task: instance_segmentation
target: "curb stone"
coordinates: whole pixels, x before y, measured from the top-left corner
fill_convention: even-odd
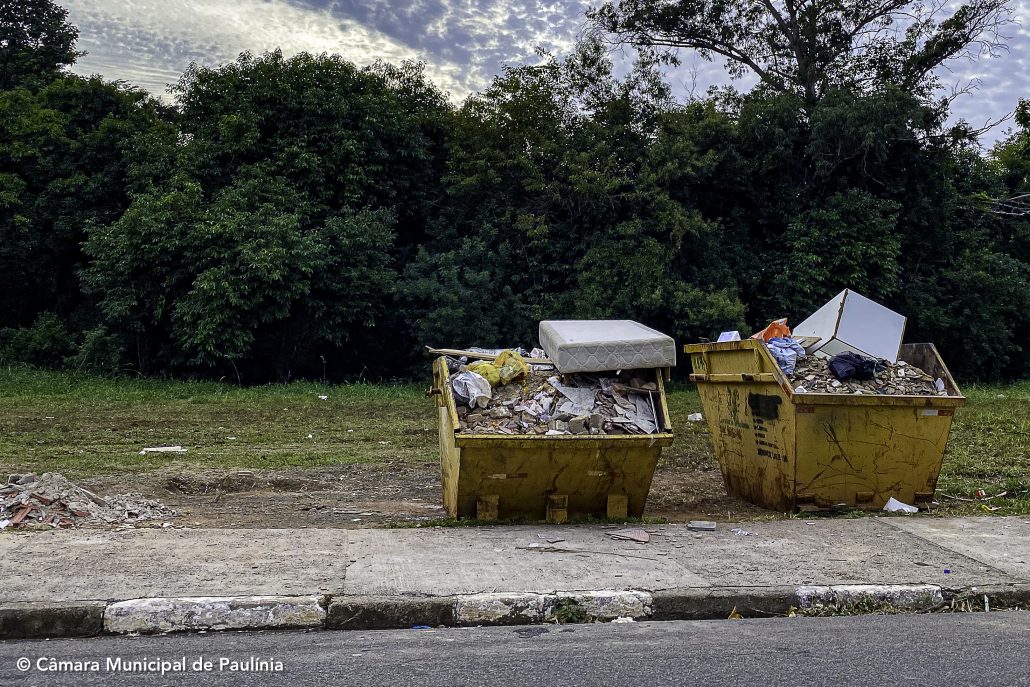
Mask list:
[[[85,601],[48,604],[44,602],[8,602],[0,606],[0,639],[31,639],[57,637],[85,637],[99,635],[103,629],[103,621],[106,603]]]
[[[1030,583],[950,589],[932,585],[844,585],[750,588],[738,587],[686,588],[653,592],[611,590],[540,593],[492,593],[437,597],[395,596],[274,596],[152,598],[113,602],[75,601],[48,604],[40,602],[8,602],[0,604],[0,639],[28,639],[90,636],[106,634],[185,632],[203,630],[337,629],[364,630],[400,629],[419,626],[523,625],[557,621],[554,614],[563,601],[570,600],[585,621],[608,621],[627,616],[638,620],[707,620],[727,618],[734,608],[744,617],[784,616],[791,606],[802,608],[808,603],[851,604],[863,600],[891,603],[907,610],[921,610],[959,597],[980,598],[986,595],[993,606],[1030,608]]]
[[[653,600],[651,593],[635,590],[623,591],[599,590],[560,592],[546,594],[524,593],[488,593],[458,596],[455,603],[454,614],[455,623],[463,626],[486,625],[518,625],[553,621],[562,602],[571,603],[572,608],[586,620],[613,620],[620,617],[630,617],[636,619],[646,619],[651,616]]]
[[[797,587],[740,588],[736,587],[716,587],[712,588],[684,588],[654,592],[654,620],[701,620],[726,619],[734,609],[744,617],[764,617],[785,615],[792,606],[798,606]]]
[[[248,597],[198,597],[137,599],[110,604],[104,611],[104,631],[113,634],[142,633],[147,634],[201,630],[282,629],[318,628],[324,624],[326,613],[319,596],[292,597],[276,596],[252,596]]]
[[[327,629],[342,630],[354,629],[367,630],[397,629],[416,626],[454,626],[456,598],[452,597],[403,597],[359,596],[333,600],[329,605],[325,626]]]
[[[798,587],[796,592],[799,608],[810,608],[818,604],[846,607],[854,606],[864,601],[870,601],[876,603],[887,603],[899,609],[915,610],[933,607],[944,601],[942,586],[927,584],[913,584],[911,585],[846,585],[806,586]]]

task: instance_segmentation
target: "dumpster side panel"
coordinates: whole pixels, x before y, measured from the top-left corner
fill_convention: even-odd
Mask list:
[[[461,450],[455,446],[454,434],[448,409],[445,404],[438,408],[439,426],[439,439],[441,462],[441,479],[443,503],[446,510],[452,517],[456,517],[459,470]]]
[[[786,511],[794,509],[794,463],[795,459],[792,408],[787,397],[776,384],[699,384],[698,388],[727,491],[731,494],[772,509]]]
[[[548,496],[568,496],[568,516],[592,515],[602,517],[607,513],[608,494],[625,495],[628,501],[628,516],[642,516],[661,446],[598,446],[602,442],[538,441],[529,443],[512,440],[496,439],[480,447],[470,446],[460,449],[460,465],[456,499],[457,517],[475,517],[477,500],[481,496],[498,496],[498,518],[545,519]]]
[[[862,509],[881,509],[891,496],[911,505],[932,500],[955,408],[934,408],[923,405],[901,406],[849,405],[847,397],[841,397],[838,405],[803,405],[803,399],[797,397],[797,499],[799,506],[808,504],[822,508],[840,504]]]

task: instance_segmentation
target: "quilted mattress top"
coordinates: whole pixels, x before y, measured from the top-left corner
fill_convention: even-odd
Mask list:
[[[630,320],[554,320],[541,322],[539,326],[539,341],[548,357],[561,373],[594,372],[670,367],[676,364],[675,344],[672,338],[646,326]]]

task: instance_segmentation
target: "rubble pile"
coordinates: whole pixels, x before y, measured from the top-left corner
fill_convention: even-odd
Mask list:
[[[480,404],[457,404],[460,432],[471,434],[546,435],[564,435],[653,434],[657,432],[660,401],[656,383],[637,376],[631,371],[605,376],[582,374],[558,375],[546,366],[534,365],[529,373],[510,383],[493,387],[490,400],[482,399]],[[462,369],[455,361],[450,361],[452,375]]]
[[[175,511],[160,503],[137,494],[123,494],[102,498],[55,473],[45,473],[39,477],[33,474],[11,475],[4,486],[0,486],[0,530],[6,527],[45,526],[68,528],[89,525],[120,524],[133,524],[151,520],[164,520],[178,515]]]
[[[852,378],[844,381],[837,380],[829,368],[827,359],[817,356],[808,356],[798,359],[793,374],[788,376],[798,393],[809,393],[891,395],[948,396],[943,380],[933,378],[922,370],[903,361],[895,363],[880,361],[882,368],[871,380],[860,381]]]

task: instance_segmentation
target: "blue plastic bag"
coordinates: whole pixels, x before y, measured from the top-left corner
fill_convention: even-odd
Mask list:
[[[783,371],[788,376],[793,374],[798,359],[806,356],[804,348],[795,340],[791,338],[780,337],[771,339],[767,343],[768,349]]]

